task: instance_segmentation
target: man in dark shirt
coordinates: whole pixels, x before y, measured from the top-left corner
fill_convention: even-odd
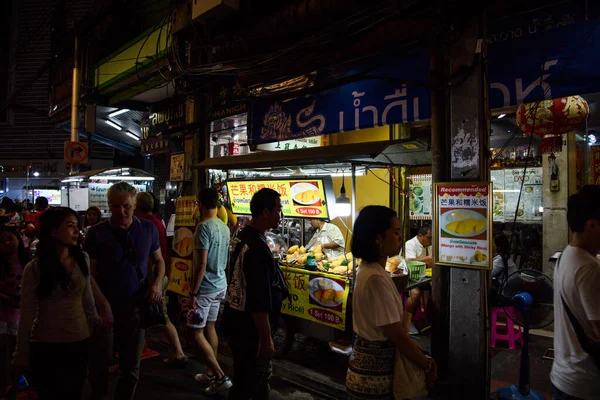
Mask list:
[[[270,391],[269,382],[272,370],[271,362],[274,352],[271,328],[279,315],[283,300],[289,294],[281,271],[266,242],[265,232],[278,226],[282,216],[282,208],[279,193],[271,189],[265,188],[255,193],[250,204],[252,219],[238,236],[239,241],[232,257],[232,275],[227,295],[223,323],[233,355],[234,369],[233,386],[229,394],[229,400],[260,399],[268,399]]]
[[[89,379],[92,387],[92,400],[105,399],[108,389],[108,368],[113,349],[113,336],[119,356],[120,373],[114,395],[117,400],[133,399],[139,376],[139,367],[145,340],[145,328],[143,318],[143,310],[146,302],[157,303],[162,302],[162,281],[166,270],[160,247],[157,231],[152,222],[134,216],[136,189],[124,181],[110,187],[107,193],[108,204],[112,214],[110,220],[93,226],[87,234],[84,249],[90,255],[90,268],[100,290],[107,299],[114,316],[114,329],[106,334],[96,334],[97,341],[92,348]]]

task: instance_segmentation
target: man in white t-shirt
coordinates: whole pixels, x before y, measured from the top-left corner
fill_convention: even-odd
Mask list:
[[[431,226],[426,224],[420,228],[416,236],[406,242],[405,245],[404,257],[406,261],[418,261],[425,262],[430,269],[432,263],[432,231]],[[410,291],[410,297],[406,302],[406,307],[404,315],[404,322],[405,328],[409,331],[411,335],[416,335],[420,332],[412,322],[412,316],[420,306],[424,312],[427,306],[428,294],[427,290],[422,292],[420,288],[415,288]]]
[[[554,360],[550,376],[553,386],[553,399],[557,400],[596,399],[600,398],[600,371],[590,356],[582,348],[563,304],[567,306],[583,330],[589,341],[600,341],[600,263],[596,256],[600,251],[600,185],[587,185],[569,198],[567,216],[568,225],[573,233],[572,241],[563,252],[555,269],[554,278],[554,312],[555,318],[554,341]]]

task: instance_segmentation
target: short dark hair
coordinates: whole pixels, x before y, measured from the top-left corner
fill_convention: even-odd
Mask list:
[[[424,224],[424,225],[420,227],[418,231],[418,235],[421,235],[426,236],[432,229],[430,225],[428,224]]]
[[[351,246],[351,250],[354,257],[362,259],[369,262],[374,262],[378,260],[379,254],[376,240],[378,235],[382,235],[392,226],[392,218],[398,215],[394,210],[384,206],[373,205],[365,207],[359,214],[354,224],[352,241]]]
[[[216,209],[218,205],[219,195],[216,189],[209,187],[208,188],[204,188],[199,191],[198,197],[199,203],[203,205],[207,209]]]
[[[510,245],[508,237],[504,234],[503,233],[499,233],[494,236],[494,241],[496,248],[498,254],[507,254],[509,251],[509,247]]]
[[[275,206],[277,201],[281,196],[278,192],[272,189],[268,188],[262,188],[254,194],[251,200],[250,205],[250,210],[253,218],[256,218],[262,215],[262,214],[265,209],[272,210]]]
[[[600,221],[600,192],[600,185],[585,185],[576,193],[570,196],[568,200],[567,211],[567,222],[572,232],[584,232],[585,228],[585,223],[591,219],[596,219]]]
[[[42,208],[48,208],[48,200],[46,197],[40,196],[41,197],[37,197],[35,201],[35,205],[38,205]]]

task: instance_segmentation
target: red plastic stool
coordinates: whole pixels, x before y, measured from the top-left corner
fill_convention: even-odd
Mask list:
[[[510,317],[506,315],[505,309],[502,307],[493,307],[492,309],[491,324],[492,322],[491,331],[491,345],[494,349],[496,345],[496,340],[504,340],[508,341],[509,349],[515,349],[515,344],[517,340],[520,341],[521,346],[523,344],[522,331],[521,327],[514,324]],[[498,330],[497,319],[499,313],[504,314],[506,321],[506,333],[499,333]],[[506,309],[511,315],[515,315],[516,311],[513,307],[506,307]]]

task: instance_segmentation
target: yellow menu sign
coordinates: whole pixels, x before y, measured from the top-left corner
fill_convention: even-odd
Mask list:
[[[282,313],[311,321],[344,331],[346,327],[346,317],[347,303],[350,285],[349,279],[337,275],[286,267],[282,267],[283,276],[291,296],[291,301],[284,300],[281,309]]]
[[[309,179],[286,180],[244,181],[227,181],[227,188],[233,213],[250,215],[250,202],[254,193],[263,188],[269,188],[278,192],[281,196],[281,201],[283,208],[283,215],[287,217],[316,218],[314,219],[329,219],[328,204],[326,196],[326,183],[331,183],[322,178],[307,178]]]

